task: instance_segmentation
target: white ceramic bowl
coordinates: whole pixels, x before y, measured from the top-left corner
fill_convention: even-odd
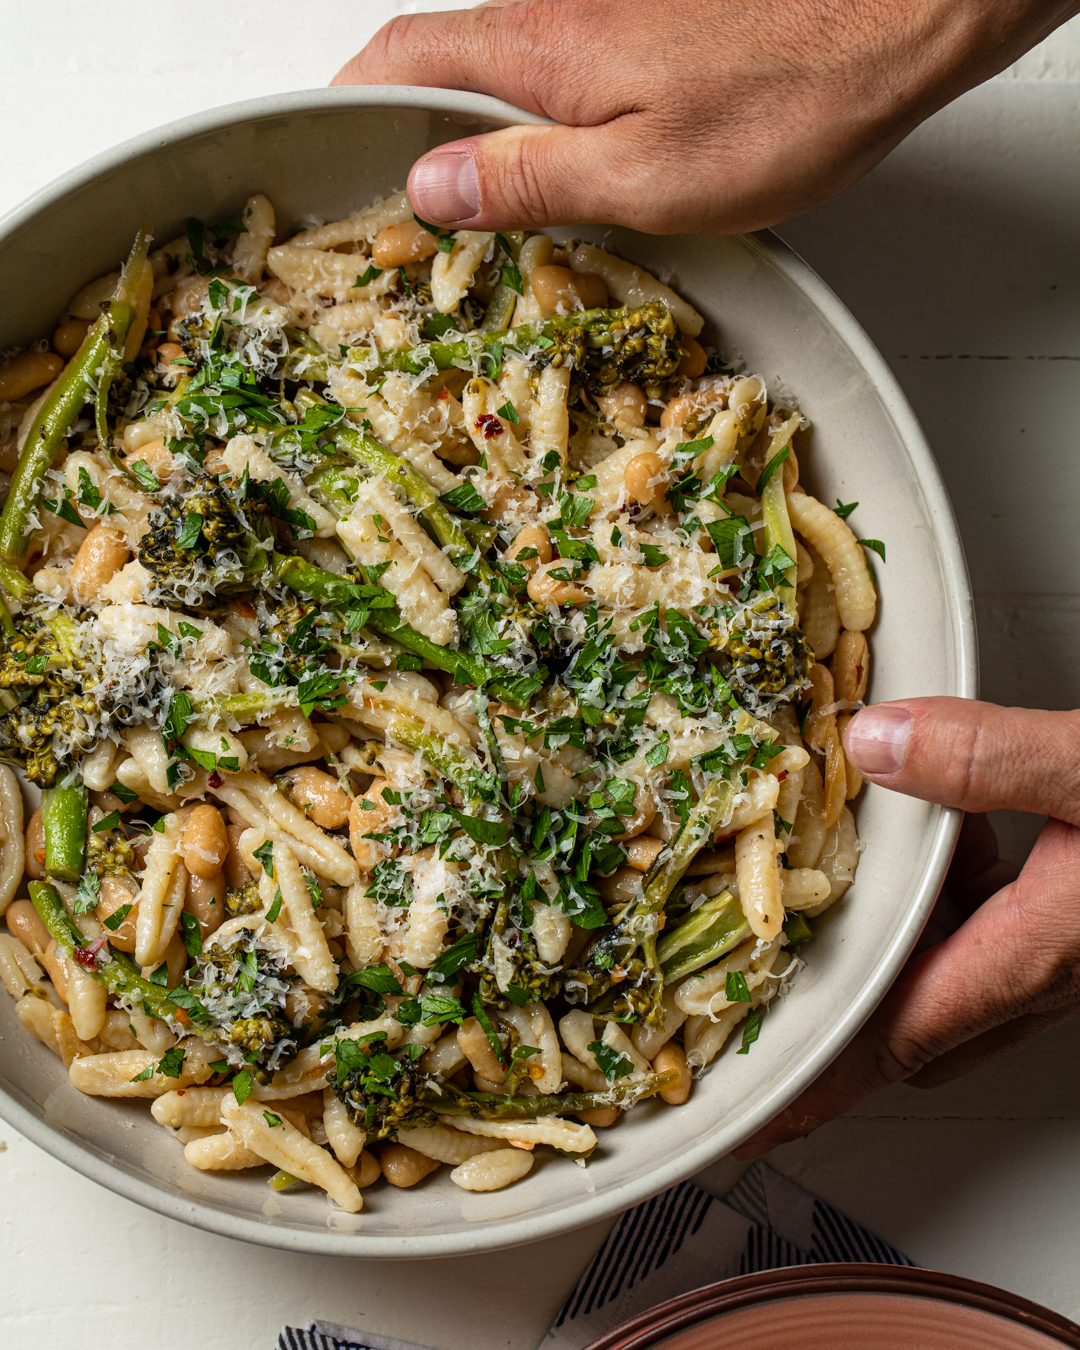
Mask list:
[[[201,1173],[186,1166],[179,1146],[151,1119],[147,1103],[88,1098],[71,1089],[59,1060],[18,1027],[11,999],[0,994],[0,1115],[54,1156],[102,1184],[159,1212],[225,1235],[295,1251],[383,1258],[448,1255],[532,1241],[609,1216],[692,1174],[728,1151],[792,1100],[841,1050],[887,990],[923,926],[951,854],[958,825],[957,814],[871,788],[857,810],[864,851],[855,888],[820,927],[792,996],[770,1010],[752,1054],[721,1056],[679,1110],[645,1103],[608,1135],[586,1171],[552,1156],[522,1184],[491,1195],[463,1193],[444,1172],[415,1192],[375,1191],[361,1217],[332,1214],[322,1193],[274,1196],[262,1175]],[[872,637],[874,699],[931,694],[975,695],[976,654],[971,596],[953,514],[932,456],[897,383],[853,317],[813,272],[775,237],[648,236],[608,228],[578,231],[645,265],[673,270],[673,282],[709,320],[706,336],[796,396],[815,426],[807,476],[823,500],[859,501],[858,529],[888,543],[888,563],[876,566],[881,592],[880,616]],[[43,190],[0,223],[0,348],[46,334],[82,283],[118,265],[140,220],[150,220],[160,241],[176,236],[189,214],[211,221],[234,213],[253,190],[270,196],[283,234],[313,218],[334,219],[403,184],[412,161],[439,142],[529,119],[492,99],[444,91],[376,88],[303,92],[234,105],[175,122],[92,160]]]

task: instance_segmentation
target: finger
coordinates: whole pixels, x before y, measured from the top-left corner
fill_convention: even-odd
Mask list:
[[[949,899],[968,917],[992,895],[1017,878],[1019,869],[999,856],[997,839],[993,828],[985,815],[969,813],[965,816],[945,884]]]
[[[662,167],[637,158],[636,114],[597,128],[513,127],[438,147],[419,160],[411,170],[407,184],[410,200],[418,215],[441,226],[476,230],[537,228],[572,224],[580,220],[618,224],[656,234],[707,228],[714,202],[703,198],[700,203],[677,202],[662,190]]]
[[[1049,815],[1080,825],[1080,713],[1007,708],[971,700],[951,698],[921,698],[874,705],[855,714],[845,730],[845,747],[854,766],[869,780],[908,795],[973,812],[1010,809]]]
[[[573,72],[586,63],[574,59],[586,42],[594,59],[587,64],[593,72],[601,62],[618,67],[611,25],[604,25],[601,2],[579,8],[574,15],[574,38],[570,36],[564,15],[550,5],[495,4],[448,12],[401,15],[385,24],[362,51],[350,60],[331,81],[332,85],[411,85],[478,92],[501,98],[527,111],[580,123],[585,119],[570,114],[565,102],[579,93],[588,100],[599,97],[594,81]],[[553,111],[552,98],[560,104]]]
[[[940,1086],[988,1064],[1020,1048],[1035,1037],[1075,1015],[1073,1008],[1061,1008],[1052,1013],[1026,1015],[974,1038],[939,1057],[905,1081],[911,1086],[926,1089]]]
[[[736,1157],[751,1159],[834,1118],[881,1088],[913,1076],[940,1057],[995,1028],[1029,1014],[1052,1015],[1074,1007],[1079,996],[1080,904],[1068,902],[1077,896],[1076,874],[1080,863],[1080,830],[1051,820],[1044,829],[1020,877],[989,900],[954,935],[909,963],[877,1011],[849,1046],[795,1102],[736,1151]]]
[[[943,892],[938,898],[912,952],[912,957],[917,956],[941,943],[958,930],[966,916],[959,915],[949,897]]]
[[[548,5],[508,5],[449,13],[405,16],[391,22],[335,78],[333,84],[392,83],[467,89],[492,95],[563,124],[555,127],[518,126],[441,145],[417,161],[409,175],[408,194],[418,215],[437,225],[476,229],[541,227],[582,221],[613,222],[656,233],[709,228],[725,187],[678,202],[672,194],[663,157],[655,153],[657,131],[642,103],[640,84],[614,46],[616,25],[604,22],[607,6],[600,1],[574,9],[572,33],[563,9]],[[600,65],[609,73],[602,82],[594,77]]]

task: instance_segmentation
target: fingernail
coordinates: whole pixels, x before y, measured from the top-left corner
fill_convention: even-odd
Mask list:
[[[846,731],[845,744],[849,757],[860,772],[870,775],[886,775],[896,773],[902,768],[913,722],[912,714],[904,708],[879,705],[864,709],[853,717]]]
[[[415,165],[409,179],[409,197],[418,214],[430,221],[442,224],[450,224],[471,219],[480,211],[480,190],[474,159],[468,152],[460,150],[442,152],[436,151],[429,154]]]

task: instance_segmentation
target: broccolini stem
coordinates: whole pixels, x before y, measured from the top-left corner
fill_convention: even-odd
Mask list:
[[[784,932],[790,944],[797,945],[809,940],[813,937],[813,930],[805,918],[801,913],[796,912],[789,915],[783,924]]]
[[[403,623],[396,609],[372,610],[366,626],[422,657],[432,665],[453,675],[461,682],[482,686],[486,685],[490,695],[518,707],[523,706],[512,676],[503,680],[496,668],[490,667],[473,654],[440,646]]]
[[[28,888],[31,900],[50,934],[69,956],[74,948],[88,945],[87,941],[79,931],[54,887],[47,882],[31,881]]]
[[[112,448],[112,439],[108,424],[108,397],[112,384],[126,357],[134,358],[144,338],[153,285],[152,269],[146,256],[152,232],[148,225],[140,228],[117,287],[114,299],[131,306],[132,320],[123,338],[112,344],[99,372],[94,397],[95,428],[101,450],[110,463],[135,485],[142,486]]]
[[[291,685],[245,694],[227,695],[212,695],[192,698],[195,719],[204,723],[214,716],[235,717],[240,721],[285,706],[291,706],[296,700],[295,688]]]
[[[468,1116],[481,1120],[528,1119],[538,1116],[567,1114],[599,1110],[618,1104],[630,1105],[667,1087],[677,1079],[677,1071],[673,1069],[645,1075],[630,1082],[616,1082],[602,1092],[575,1093],[518,1097],[454,1090],[452,1099],[428,1093],[423,1104],[437,1114],[451,1116]]]
[[[665,981],[670,982],[702,968],[723,956],[751,934],[740,904],[727,891],[704,904],[675,929],[657,943],[657,954]]]
[[[285,555],[274,552],[271,558],[271,571],[277,579],[292,590],[334,607],[342,608],[359,603],[359,594],[356,583],[347,578],[320,567],[297,555]]]
[[[513,679],[502,680],[498,671],[470,653],[441,646],[404,623],[396,606],[371,609],[365,624],[366,628],[392,640],[437,668],[454,675],[460,680],[480,686],[487,684],[492,695],[520,707]],[[340,608],[365,603],[356,583],[296,556],[275,553],[272,557],[272,571],[277,579],[296,592]]]
[[[766,556],[778,545],[790,559],[796,560],[796,545],[787,507],[784,485],[783,463],[776,465],[761,494],[762,515]],[[788,446],[794,432],[798,427],[800,419],[797,413],[774,433],[765,454],[764,463],[766,468],[772,460]],[[784,584],[776,588],[786,611],[793,611],[797,568],[793,565],[784,572]]]
[[[150,234],[148,227],[140,227],[127,261],[115,298],[90,328],[80,348],[41,407],[29,431],[0,520],[0,560],[13,563],[26,555],[29,537],[28,522],[37,507],[45,477],[70,426],[84,406],[103,373],[122,358],[125,340],[135,316],[134,293],[148,249]],[[20,594],[10,586],[10,572],[0,573],[0,583],[14,595]]]
[[[0,559],[0,586],[11,596],[17,600],[23,600],[33,592],[33,585],[19,569],[11,563]]]
[[[403,717],[394,720],[387,728],[388,735],[421,755],[438,773],[459,788],[471,809],[482,804],[483,799],[477,793],[477,770],[465,755],[446,738],[427,730],[419,723]]]
[[[82,876],[86,848],[88,800],[85,785],[78,783],[70,786],[51,789],[42,798],[41,815],[45,838],[45,870],[48,875],[69,882],[77,882]]]
[[[365,626],[397,642],[438,668],[453,674],[462,669],[473,683],[482,684],[491,673],[484,664],[467,653],[456,652],[440,646],[402,622],[400,614],[395,606],[371,610]],[[272,558],[272,570],[276,578],[291,589],[326,604],[342,608],[363,602],[356,583],[294,555],[287,556],[275,553]]]
[[[96,373],[108,359],[114,343],[122,343],[134,315],[134,307],[114,300],[110,307],[91,327],[80,348],[38,413],[27,437],[0,520],[0,557],[11,563],[25,556],[29,535],[27,523],[39,500],[43,481],[71,424],[87,402]]]
[[[458,676],[459,670],[468,677],[469,682],[480,684],[492,674],[483,663],[470,654],[442,647],[402,622],[398,609],[372,610],[366,626],[383,636],[391,639],[439,669]]]
[[[78,950],[86,954],[76,957],[78,964],[111,993],[133,1004],[138,1004],[148,1015],[163,1020],[171,1017],[182,1021],[187,1028],[209,1040],[199,1027],[189,1023],[185,1012],[167,997],[165,989],[142,978],[133,961],[123,953],[113,953],[107,943],[98,948],[79,931],[55,888],[46,882],[32,881],[29,885],[30,899],[50,934],[67,955],[73,955]]]
[[[493,292],[479,328],[482,332],[505,330],[509,327],[520,292],[501,279]],[[509,262],[516,268],[524,238],[524,231],[507,232],[501,236],[510,250]],[[520,274],[517,282],[520,286]]]
[[[340,425],[332,432],[335,445],[373,476],[383,476],[388,484],[405,503],[418,509],[430,525],[439,543],[455,563],[472,555],[474,548],[454,516],[440,500],[434,485],[406,459],[392,452],[373,437],[352,426]],[[297,397],[297,407],[327,403],[312,393],[305,392]]]
[[[405,459],[394,454],[373,438],[352,428],[337,428],[334,434],[336,444],[374,475],[383,474],[387,482],[407,504],[417,508],[431,526],[437,541],[455,564],[468,559],[476,552],[457,519],[441,501],[435,488],[425,476]],[[480,569],[490,575],[490,569],[483,563]]]
[[[669,850],[665,850],[643,880],[643,897],[629,900],[613,918],[613,928],[596,943],[618,966],[636,969],[631,979],[612,979],[612,966],[592,970],[592,984],[597,996],[587,1009],[594,1016],[619,1020],[630,1018],[654,1026],[662,1017],[663,973],[657,949],[657,917],[663,910],[669,896],[694,857],[730,809],[735,790],[727,780],[717,776],[708,784]]]
[[[718,776],[706,786],[688,819],[673,842],[666,860],[661,852],[656,863],[645,878],[643,904],[639,907],[630,902],[637,913],[655,914],[662,910],[670,894],[695,856],[708,841],[729,810],[734,794],[732,783]]]
[[[0,597],[0,627],[6,637],[11,638],[17,636],[15,626],[10,611],[4,602],[2,597]],[[15,572],[15,569],[9,569],[21,578],[22,574]]]

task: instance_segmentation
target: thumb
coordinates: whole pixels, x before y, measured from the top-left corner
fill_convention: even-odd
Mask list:
[[[517,126],[441,146],[421,158],[410,171],[407,194],[418,215],[436,224],[474,230],[523,228],[564,225],[584,220],[607,224],[617,217],[622,224],[659,233],[667,227],[657,209],[658,199],[628,166],[632,159],[630,117],[592,128]]]
[[[908,795],[971,812],[1009,809],[1047,815],[1072,824],[1080,824],[1080,713],[1007,708],[983,702],[953,698],[919,698],[874,705],[855,714],[845,732],[845,748],[856,769],[873,782]]]

